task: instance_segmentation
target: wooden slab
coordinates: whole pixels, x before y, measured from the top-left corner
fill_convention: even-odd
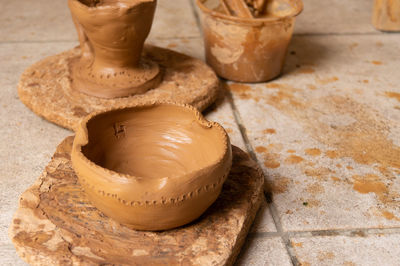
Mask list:
[[[26,261],[34,265],[100,265],[119,264],[140,265],[231,265],[238,254],[259,207],[263,196],[263,174],[256,164],[239,148],[233,146],[233,167],[219,198],[198,220],[182,228],[160,232],[147,232],[131,230],[113,221],[101,213],[89,203],[77,180],[70,161],[70,151],[74,137],[68,137],[58,147],[51,161],[34,185],[22,194],[19,207],[10,226],[9,234],[20,256]]]
[[[158,87],[143,94],[128,97],[111,99],[104,99],[90,96],[71,89],[71,73],[69,68],[70,62],[80,56],[80,51],[79,47],[69,50],[57,55],[48,57],[34,64],[24,71],[18,85],[18,93],[22,102],[35,113],[56,124],[72,130],[81,118],[94,111],[114,106],[155,101],[160,100],[191,104],[202,111],[216,100],[219,88],[219,81],[213,70],[200,60],[163,48],[147,45],[143,55],[159,63],[164,72],[163,81]]]

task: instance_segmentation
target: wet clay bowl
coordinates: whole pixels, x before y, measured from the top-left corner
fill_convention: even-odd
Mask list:
[[[283,68],[288,46],[292,36],[296,16],[302,11],[303,5],[301,0],[268,0],[265,15],[255,18],[244,18],[227,15],[219,11],[220,0],[197,0],[197,4],[201,11],[206,57],[206,61],[216,72],[220,76],[226,79],[241,82],[262,82],[270,80],[281,74]]]
[[[72,163],[80,183],[94,206],[113,219],[134,229],[143,230],[165,230],[186,224],[196,219],[217,199],[231,167],[232,153],[229,138],[223,128],[217,123],[207,121],[193,106],[170,103],[151,103],[151,104],[122,107],[92,114],[83,119],[76,133],[72,151]]]

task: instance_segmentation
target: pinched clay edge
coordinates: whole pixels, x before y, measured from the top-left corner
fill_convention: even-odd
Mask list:
[[[119,173],[109,169],[99,166],[87,158],[82,152],[82,147],[88,144],[88,130],[86,126],[89,121],[96,116],[107,112],[131,108],[153,107],[159,105],[169,105],[186,108],[192,111],[198,123],[208,128],[216,127],[220,131],[225,149],[220,157],[213,163],[203,168],[195,170],[185,175],[189,175],[192,173],[208,167],[211,165],[217,165],[222,162],[230,151],[230,143],[228,135],[222,126],[216,122],[209,121],[194,107],[188,104],[184,104],[168,101],[159,101],[155,100],[144,103],[130,105],[128,104],[109,108],[99,111],[93,112],[81,120],[80,126],[76,132],[73,147],[77,150],[76,155],[88,165],[106,173],[109,175],[121,177],[129,179],[136,179],[140,177],[131,176],[131,175]],[[214,183],[209,184],[174,198],[170,198],[159,201],[130,201],[122,199],[116,194],[97,189],[95,185],[91,185],[78,173],[80,172],[74,169],[84,184],[101,196],[114,198],[126,206],[143,206],[176,204],[192,198],[199,195],[203,192],[211,192],[210,187],[214,190],[219,189],[229,175],[230,167],[229,167],[225,174]]]
[[[86,186],[95,191],[98,195],[106,197],[110,197],[116,199],[122,204],[128,206],[141,206],[162,205],[175,204],[180,203],[193,198],[199,195],[204,192],[209,192],[217,190],[220,186],[225,181],[229,174],[228,170],[222,177],[218,179],[218,181],[210,185],[206,185],[195,190],[174,198],[163,199],[162,201],[152,200],[154,201],[131,201],[125,200],[121,198],[116,194],[110,193],[105,192],[107,191],[100,190],[96,190],[96,186],[88,184],[85,179],[81,177],[78,179],[82,180],[82,185]]]

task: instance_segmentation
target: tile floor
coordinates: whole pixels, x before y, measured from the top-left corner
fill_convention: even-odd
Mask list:
[[[328,1],[304,0],[305,10],[298,18],[283,75],[274,81],[261,84],[228,84],[225,94],[206,114],[209,119],[220,122],[227,130],[234,144],[248,151],[263,168],[266,178],[266,198],[236,264],[245,265],[400,265],[400,34],[378,32],[369,24],[373,0]],[[2,171],[0,186],[0,265],[25,265],[17,255],[7,235],[7,229],[18,203],[19,196],[39,175],[51,157],[57,144],[70,133],[32,114],[18,99],[16,88],[19,76],[26,67],[42,58],[63,51],[78,44],[66,1],[38,0],[34,1],[22,0],[8,1],[0,0],[0,86],[2,90],[0,101],[0,167]],[[197,10],[192,0],[159,0],[155,21],[148,42],[173,49],[203,59],[203,48]]]

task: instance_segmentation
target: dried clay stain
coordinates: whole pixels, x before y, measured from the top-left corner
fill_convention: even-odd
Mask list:
[[[265,167],[273,169],[280,167],[280,162],[278,161],[279,157],[279,154],[271,152],[269,152],[267,148],[263,146],[259,146],[255,148],[255,151],[260,154],[262,154],[264,163],[263,163]],[[270,144],[271,147],[274,147],[274,145]]]
[[[380,61],[372,60],[374,61],[371,61],[372,64],[376,65],[380,65],[384,64]]]
[[[395,92],[391,92],[387,91],[389,92],[385,92],[385,95],[390,98],[393,98],[400,102],[400,93]]]
[[[313,156],[317,156],[321,155],[321,151],[317,148],[309,148],[311,149],[306,149],[305,152],[307,155]]]
[[[320,79],[317,79],[317,82],[322,85],[324,85],[335,82],[339,80],[339,78],[335,76],[332,77]]]
[[[381,173],[378,178],[382,184],[377,183],[375,188],[370,187],[371,192],[376,191],[377,197],[384,204],[395,204],[394,194],[390,189],[396,177],[395,171],[400,168],[400,147],[396,145],[388,138],[391,122],[369,106],[357,102],[348,96],[333,95],[317,98],[312,98],[308,100],[295,94],[301,91],[290,86],[278,83],[269,83],[265,86],[270,89],[263,98],[264,103],[274,107],[284,114],[289,116],[294,120],[299,122],[312,137],[331,149],[323,152],[329,159],[346,158],[351,158],[358,164],[374,166],[379,164]],[[330,122],[325,122],[323,118],[324,114],[343,115],[349,116],[355,121],[350,124],[331,126]],[[318,169],[306,169],[305,174],[320,179],[330,179],[335,172],[328,168],[323,167]],[[368,183],[358,180],[353,187],[357,191],[368,191]],[[299,163],[303,158],[289,157],[286,163]],[[398,99],[398,94],[390,93],[386,96]],[[330,83],[336,81],[337,77],[329,78]],[[346,169],[353,170],[348,165]],[[390,169],[383,173],[383,169]],[[385,193],[379,190],[386,189]],[[389,193],[391,197],[385,196]],[[349,180],[344,179],[348,184]]]
[[[299,69],[295,72],[302,74],[311,74],[315,72],[315,70],[313,68],[309,67],[304,67]]]
[[[331,259],[335,258],[335,256],[333,252],[319,252],[318,259],[321,261],[331,260]]]
[[[386,206],[390,206],[395,207],[398,205],[396,199],[400,196],[398,192],[389,190],[390,186],[390,182],[386,181],[386,183],[384,183],[385,180],[377,175],[373,174],[367,174],[363,176],[357,175],[353,175],[353,189],[362,194],[374,193],[379,201]],[[387,218],[389,217],[384,216]]]
[[[275,194],[279,194],[287,192],[291,180],[285,177],[277,177],[279,178],[275,178],[273,181],[269,182],[266,183],[267,190]]]
[[[290,155],[285,161],[285,163],[290,164],[297,164],[302,162],[303,161],[305,160],[301,157],[296,155]]]
[[[316,182],[317,183],[314,183],[308,186],[306,190],[308,193],[314,196],[318,195],[316,194],[321,194],[325,192],[325,189],[324,188],[320,183]]]
[[[251,87],[247,85],[235,83],[233,83],[228,85],[229,90],[233,92],[233,93],[237,95],[242,99],[251,99]]]
[[[381,212],[382,216],[386,218],[387,220],[391,220],[400,221],[400,218],[397,217],[392,213],[388,211],[384,210],[382,211]]]
[[[267,134],[275,134],[276,132],[276,130],[272,128],[269,128],[262,131],[264,132],[262,133]]]

